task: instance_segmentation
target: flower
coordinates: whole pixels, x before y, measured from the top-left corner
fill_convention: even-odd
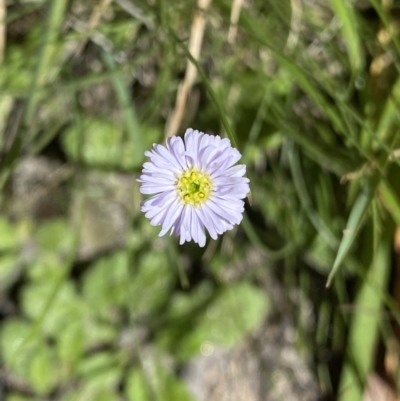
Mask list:
[[[159,236],[164,236],[170,229],[172,234],[180,235],[180,244],[193,240],[203,248],[206,241],[205,228],[213,239],[241,222],[244,209],[244,204],[243,200],[249,192],[249,182],[248,178],[243,177],[246,171],[246,165],[234,165],[242,157],[238,150],[232,147],[229,139],[223,139],[219,136],[213,136],[188,128],[183,139],[179,137],[172,137],[167,139],[166,147],[155,143],[152,150],[144,153],[151,160],[144,163],[142,173],[138,181],[142,183],[140,189],[140,193],[154,195],[143,203],[141,209],[152,225],[156,226],[161,225],[162,229]]]

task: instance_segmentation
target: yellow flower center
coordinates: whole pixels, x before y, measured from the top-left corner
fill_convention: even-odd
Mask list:
[[[176,186],[179,195],[183,203],[198,206],[203,203],[209,198],[212,187],[212,181],[208,175],[201,172],[194,168],[186,171],[179,176]]]

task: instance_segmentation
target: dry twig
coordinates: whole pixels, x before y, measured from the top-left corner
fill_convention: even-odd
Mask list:
[[[377,167],[377,165],[373,162],[367,162],[359,169],[355,171],[350,172],[343,175],[340,180],[340,183],[343,184],[347,183],[349,181],[361,178],[362,177],[372,174]],[[388,158],[389,162],[396,162],[396,160],[400,158],[400,149],[395,149],[390,153]]]

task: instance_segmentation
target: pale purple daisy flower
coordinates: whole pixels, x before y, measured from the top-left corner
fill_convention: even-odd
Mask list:
[[[140,193],[155,195],[144,202],[141,209],[152,225],[156,226],[161,225],[162,229],[159,236],[163,236],[169,231],[180,237],[180,244],[193,240],[203,248],[206,241],[205,228],[213,239],[241,222],[244,209],[244,204],[243,200],[249,192],[249,182],[248,178],[243,177],[246,171],[246,165],[234,165],[242,157],[238,150],[232,147],[230,141],[219,136],[213,136],[188,128],[183,139],[179,137],[172,137],[167,139],[166,147],[155,143],[152,150],[144,153],[151,160],[143,164],[142,174],[138,180],[141,184]]]

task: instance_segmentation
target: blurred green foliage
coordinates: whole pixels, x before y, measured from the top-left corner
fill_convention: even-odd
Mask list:
[[[158,228],[151,227],[140,211],[141,196],[136,182],[146,150],[162,139],[190,53],[187,45],[196,5],[188,1],[126,1],[102,2],[75,0],[43,0],[32,2],[8,1],[5,6],[5,48],[0,47],[0,187],[0,396],[9,401],[193,400],[178,370],[200,355],[208,345],[228,349],[260,333],[273,315],[285,313],[297,326],[296,338],[306,357],[315,361],[312,366],[323,394],[341,400],[360,401],[371,373],[382,363],[375,351],[380,340],[385,353],[393,353],[394,331],[388,316],[398,325],[400,311],[388,278],[399,280],[392,267],[394,234],[400,224],[399,159],[400,44],[396,22],[398,7],[395,2],[329,0],[272,1],[250,0],[240,10],[236,38],[228,40],[232,3],[224,0],[214,0],[204,14],[207,22],[195,80],[180,129],[181,134],[187,126],[232,138],[242,153],[252,191],[242,226],[215,241],[210,241],[205,251],[189,243],[179,248],[174,237],[157,238]],[[272,274],[286,305],[276,305],[276,294],[265,292]],[[385,372],[397,389],[397,370]],[[302,318],[311,307],[313,324]]]

